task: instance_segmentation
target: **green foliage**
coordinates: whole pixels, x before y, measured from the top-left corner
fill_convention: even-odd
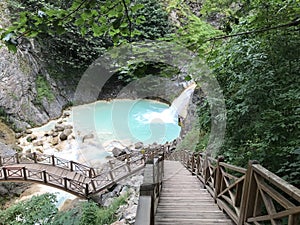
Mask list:
[[[20,202],[12,206],[5,210],[0,210],[0,225],[30,225],[34,224],[61,225],[87,225],[110,224],[117,220],[115,214],[120,206],[126,203],[128,196],[128,194],[123,195],[114,199],[112,203],[107,207],[99,207],[96,203],[89,201],[90,202],[85,202],[68,211],[64,211],[58,212],[56,205],[56,198],[54,194],[47,194],[49,193],[38,196],[35,196],[28,200]]]
[[[180,71],[178,69],[166,64],[157,62],[143,62],[137,63],[135,61],[131,62],[128,62],[128,65],[120,68],[118,72],[118,79],[119,79],[128,83],[132,81],[143,77],[152,75],[153,76],[167,77],[171,77],[177,74],[179,74]]]
[[[16,204],[5,210],[0,210],[0,225],[17,225],[21,224],[25,225],[40,224],[48,224],[57,212],[55,205],[56,200],[54,194],[44,194],[44,195],[32,197],[29,201],[23,201]]]
[[[249,159],[256,159],[264,166],[296,185],[300,185],[299,174],[299,159],[298,151],[300,144],[299,138],[300,134],[300,119],[299,108],[300,102],[299,51],[294,51],[300,47],[300,41],[297,28],[291,27],[285,29],[271,30],[267,32],[256,33],[247,36],[243,35],[232,38],[216,48],[208,58],[225,96],[227,112],[227,123],[225,143],[220,153],[224,155],[230,162],[245,167]],[[248,6],[241,7],[243,14],[240,19],[240,25],[232,25],[232,32],[239,33],[264,27],[287,23],[295,16],[297,5],[294,1],[255,1]],[[210,121],[209,108],[202,104],[200,120],[201,130],[209,130],[209,125],[206,121]]]
[[[182,141],[182,142],[179,143],[176,148],[177,151],[186,150],[195,151],[198,143],[199,137],[199,129],[197,128],[195,128],[193,129],[187,133]]]
[[[133,15],[133,17],[139,18],[142,20],[136,19],[137,23],[133,25],[138,32],[139,30],[139,34],[137,35],[137,39],[149,39],[154,40],[158,38],[161,38],[165,36],[170,33],[172,29],[171,25],[168,20],[168,15],[166,11],[164,9],[162,4],[157,0],[135,0],[135,4],[144,6],[142,8],[136,11]]]
[[[38,75],[36,79],[36,85],[37,95],[36,99],[38,104],[41,104],[42,100],[45,99],[48,101],[53,101],[55,97],[47,80],[42,75]]]
[[[211,43],[206,40],[208,40],[213,37],[215,37],[221,34],[222,34],[222,32],[216,29],[202,19],[192,14],[188,14],[187,21],[185,25],[178,29],[178,34],[176,34],[180,37],[178,38],[180,43],[187,47],[191,50],[197,52],[201,55],[206,54],[209,52],[212,47]]]

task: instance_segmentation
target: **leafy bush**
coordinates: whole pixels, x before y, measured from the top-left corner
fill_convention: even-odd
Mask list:
[[[20,224],[27,225],[38,224],[42,225],[43,224],[48,225],[54,216],[57,212],[57,208],[55,206],[56,200],[54,194],[44,194],[44,195],[32,197],[29,201],[22,201],[16,204],[5,210],[0,210],[0,224],[3,225],[22,225]]]
[[[42,75],[38,75],[36,79],[36,83],[37,97],[36,96],[37,103],[41,104],[41,103],[44,98],[48,101],[50,102],[54,100],[55,97],[47,80]]]

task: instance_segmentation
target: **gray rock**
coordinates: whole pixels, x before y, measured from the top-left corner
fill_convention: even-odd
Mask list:
[[[56,135],[56,137],[53,137],[52,141],[51,139],[51,144],[54,146],[58,144],[59,143],[59,139]]]
[[[60,135],[59,137],[61,141],[67,140],[68,136],[72,133],[72,130],[70,129],[65,129]]]
[[[134,146],[135,148],[136,149],[140,149],[144,147],[144,144],[141,142],[137,142],[137,144],[136,142]]]
[[[43,141],[41,140],[35,140],[37,141],[33,141],[32,145],[33,143],[33,146],[43,146]]]
[[[33,131],[28,129],[24,132],[27,134],[32,134],[33,132]]]
[[[16,139],[18,139],[22,137],[23,135],[23,133],[16,133],[15,136]]]
[[[91,134],[84,135],[82,139],[83,144],[84,143],[86,139],[93,139],[94,138],[94,134],[91,133]]]
[[[55,124],[55,131],[58,132],[64,131],[65,127],[61,124],[57,124],[59,123]]]
[[[122,155],[126,154],[126,150],[124,149],[114,148],[112,151],[114,157],[118,157]]]
[[[26,140],[29,142],[31,142],[37,139],[37,135],[33,134],[31,134],[27,136]]]
[[[65,125],[65,129],[73,129],[73,126],[71,125]]]

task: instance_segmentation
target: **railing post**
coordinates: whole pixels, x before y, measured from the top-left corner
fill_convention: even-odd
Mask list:
[[[203,167],[204,167],[203,169],[204,175],[203,173],[204,179],[204,184],[206,185],[209,178],[209,163],[208,159],[209,161],[208,157],[211,155],[208,153],[206,153],[205,156]]]
[[[8,179],[7,172],[7,168],[3,167],[2,169],[3,171],[4,179],[7,180]]]
[[[130,155],[128,154],[126,154],[126,160],[127,168],[128,172],[131,172],[130,161]]]
[[[196,175],[198,176],[200,173],[200,155],[198,152],[197,156],[196,169]]]
[[[220,192],[221,192],[220,188],[221,190],[222,177],[222,173],[221,169],[220,162],[224,162],[224,158],[225,157],[222,156],[218,157],[217,161],[216,172],[215,184],[214,197],[215,203],[217,202],[217,198]]]
[[[16,163],[19,164],[20,164],[19,157],[18,153],[15,153]]]
[[[247,171],[245,177],[243,190],[240,210],[240,214],[237,225],[244,225],[247,219],[248,218],[253,215],[254,210],[255,198],[257,187],[257,186],[253,173],[253,169],[252,165],[254,164],[258,164],[258,162],[256,161],[249,161]]]
[[[24,180],[26,181],[27,179],[26,171],[26,167],[24,167],[22,168]]]
[[[2,161],[2,156],[0,156],[0,166],[2,167],[3,166]]]
[[[111,161],[109,160],[108,162],[110,166],[110,169],[109,174],[111,178],[112,181],[114,181],[113,171],[112,173],[113,167]]]
[[[47,183],[47,174],[46,170],[43,170],[42,173],[43,173],[44,183]]]
[[[51,154],[52,166],[55,166],[55,157],[56,156],[52,155]]]
[[[85,184],[85,194],[87,198],[89,194],[89,185],[87,184]]]
[[[33,157],[34,163],[37,163],[37,156],[36,152],[33,152]]]
[[[66,177],[63,178],[64,182],[64,187],[67,191],[68,189],[67,181],[69,179]]]
[[[70,161],[70,171],[73,172],[73,161]]]

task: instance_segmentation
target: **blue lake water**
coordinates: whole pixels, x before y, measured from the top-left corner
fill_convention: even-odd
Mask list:
[[[100,101],[90,104],[79,106],[73,108],[73,121],[76,132],[82,136],[93,132],[101,142],[114,141],[112,140],[132,142],[130,143],[142,142],[146,144],[150,144],[154,142],[159,143],[163,143],[174,140],[179,136],[180,130],[180,126],[178,126],[178,122],[176,110],[166,104],[150,100],[115,100],[110,102]]]

